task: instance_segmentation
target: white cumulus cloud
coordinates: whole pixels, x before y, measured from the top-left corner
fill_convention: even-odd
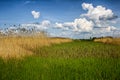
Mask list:
[[[93,9],[93,5],[92,4],[84,3],[83,2],[82,6],[84,10],[92,10]]]
[[[54,28],[56,28],[60,29],[64,28],[63,24],[61,23],[56,22]]]
[[[83,32],[88,32],[92,31],[93,27],[94,27],[94,23],[93,22],[88,20],[85,18],[78,18],[80,19],[76,19],[75,18],[74,23],[75,30]]]
[[[41,23],[42,26],[49,27],[51,23],[49,20],[43,20]]]
[[[101,5],[96,6],[96,7],[92,5],[94,4],[84,3],[83,3],[82,6],[83,9],[86,10],[87,10],[87,12],[83,14],[81,14],[81,16],[86,18],[86,19],[90,20],[94,23],[94,27],[92,28],[99,28],[97,29],[97,33],[100,33],[98,32],[103,33],[110,32],[117,29],[116,27],[112,26],[112,24],[116,23],[114,19],[118,18],[117,17],[113,12],[111,9],[108,9],[104,7]],[[93,33],[96,31],[93,29]]]
[[[113,31],[117,29],[117,28],[112,25],[116,23],[116,21],[114,19],[118,18],[117,17],[113,12],[112,10],[105,7],[101,5],[95,6],[91,3],[84,3],[80,6],[82,6],[83,10],[86,10],[86,13],[80,14],[80,17],[79,18],[75,18],[73,21],[69,22],[64,22],[62,23],[58,22],[52,23],[48,20],[44,20],[40,23],[36,24],[28,24],[25,26],[31,26],[35,27],[40,30],[44,30],[53,31],[52,29],[56,29],[56,33],[50,32],[50,34],[60,36],[68,36],[68,37],[72,36],[72,37],[76,36],[80,36],[85,34],[90,34],[87,36],[91,36],[91,34],[101,36],[100,34],[104,34],[108,35],[108,33],[112,33]],[[31,11],[32,14],[35,19],[38,19],[40,16],[40,12],[35,11]],[[64,32],[59,32],[62,31]]]
[[[82,7],[84,10],[88,10],[88,12],[84,14],[81,15],[84,16],[90,19],[99,21],[100,20],[111,20],[115,18],[117,18],[117,15],[116,17],[111,9],[108,9],[100,5],[99,5],[95,7],[91,4],[87,3],[83,3],[82,6]]]
[[[77,19],[76,19],[72,22],[58,23],[56,23],[55,27],[58,28],[66,30],[68,30],[72,29],[72,31],[83,32],[89,32],[93,29],[94,25],[94,23],[93,22],[88,20],[85,18],[79,18]]]
[[[32,16],[33,14],[34,19],[38,19],[40,16],[40,12],[35,11],[31,11]]]
[[[117,29],[117,28],[112,25],[114,21],[114,23],[116,23],[114,19],[118,18],[117,17],[113,12],[111,9],[108,9],[104,7],[101,5],[96,6],[94,7],[92,3],[88,4],[90,3],[83,3],[82,6],[83,10],[85,10],[88,12],[81,14],[80,18],[73,19],[75,20],[71,22],[66,22],[60,23],[56,22],[54,26],[54,28],[61,29],[67,31],[72,31],[74,35],[75,33],[75,36],[77,32],[77,36],[79,34],[91,34],[95,35],[98,34],[100,35],[98,36],[102,36],[100,34],[103,34],[110,35],[107,33],[112,33],[113,31]]]

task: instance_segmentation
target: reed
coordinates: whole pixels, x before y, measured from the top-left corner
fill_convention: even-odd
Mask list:
[[[5,58],[9,58],[13,57],[15,58],[19,58],[23,56],[35,54],[31,51],[34,49],[38,47],[47,46],[51,45],[52,44],[58,44],[63,42],[67,42],[71,41],[70,39],[66,39],[54,38],[50,38],[43,36],[33,36],[35,37],[31,36],[33,37],[4,37],[0,38],[0,57]]]
[[[93,40],[96,42],[101,42],[111,44],[115,44],[120,45],[120,38],[100,38]]]

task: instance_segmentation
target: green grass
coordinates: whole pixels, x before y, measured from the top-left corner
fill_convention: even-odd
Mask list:
[[[60,57],[63,58],[74,58],[89,57],[103,57],[101,58],[106,57],[115,58],[120,57],[120,45],[105,44],[101,43],[96,43],[92,41],[81,41],[75,40],[75,41],[67,43],[59,44],[60,45],[56,44],[55,44],[50,47],[46,47],[38,48],[32,51],[38,55],[39,55],[43,57],[47,57],[60,58]]]
[[[53,45],[48,47],[37,48],[33,50],[32,50],[35,54],[34,56],[28,57],[23,58],[25,59],[19,60],[15,59],[11,59],[7,61],[0,59],[0,80],[120,80],[120,46],[118,45],[114,45],[98,43],[95,43],[91,41],[73,41],[73,42],[58,44]]]

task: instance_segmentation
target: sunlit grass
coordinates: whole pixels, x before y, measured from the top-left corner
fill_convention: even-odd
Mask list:
[[[108,57],[112,58],[116,58],[120,57],[120,45],[105,44],[101,43],[96,43],[92,41],[81,41],[77,40],[79,41],[68,42],[70,43],[58,44],[60,45],[55,44],[50,47],[49,46],[47,47],[37,48],[33,50],[34,54],[35,52],[37,56],[40,55],[38,56],[47,57],[51,57],[55,58],[53,57],[57,58],[55,57],[59,58],[61,57],[64,58],[62,57],[67,58],[74,58],[89,57],[95,57],[100,58],[98,57],[102,58],[100,57],[104,58],[102,57],[106,58]]]
[[[116,44],[120,45],[120,38],[101,38],[93,40],[96,42],[101,42],[111,44]]]
[[[49,46],[39,47],[30,50],[36,55],[28,56],[24,57],[24,59],[16,59],[10,58],[12,59],[6,60],[0,59],[0,80],[118,80],[120,79],[119,74],[120,76],[120,47],[119,45],[105,44],[101,43],[97,43],[90,41],[74,41],[65,43],[57,44],[53,44]]]
[[[44,36],[45,37],[41,36],[43,37],[40,36],[36,36],[38,37],[6,37],[0,38],[0,57],[6,58],[10,58],[12,57],[17,58],[28,55],[32,55],[34,53],[30,50],[36,49],[35,48],[44,46],[48,46],[52,44],[56,44],[64,42],[69,42],[72,40],[68,39],[62,39],[52,38],[48,38]]]
[[[0,60],[0,80],[119,80],[120,78],[119,76],[120,72],[120,59],[106,58],[79,58],[74,59],[70,58],[69,59],[61,58],[56,59],[54,58],[46,58],[34,57],[30,57],[23,60],[10,60],[6,62],[4,62]]]

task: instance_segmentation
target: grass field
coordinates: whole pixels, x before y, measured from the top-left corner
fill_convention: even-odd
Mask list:
[[[5,60],[1,58],[0,61],[0,80],[120,80],[120,45],[109,44],[101,43],[90,41],[84,41],[74,40],[71,42],[72,41],[69,42],[57,44],[52,44],[48,46],[42,46],[44,47],[39,46],[30,49],[33,54],[34,52],[34,55],[23,57],[25,58],[19,59],[11,58],[7,60]]]

